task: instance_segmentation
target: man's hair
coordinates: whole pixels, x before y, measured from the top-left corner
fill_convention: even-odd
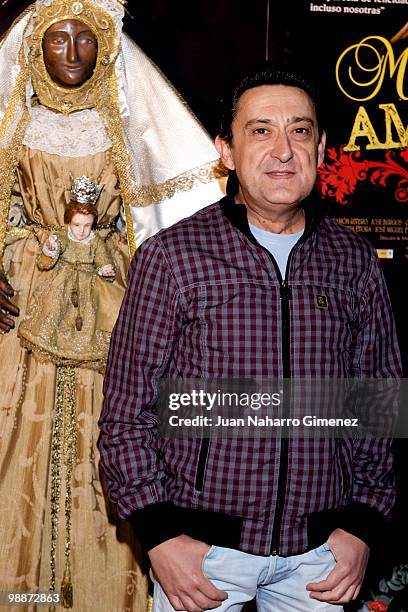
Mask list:
[[[229,94],[224,99],[222,103],[219,131],[219,135],[229,143],[232,141],[232,123],[235,117],[239,100],[242,95],[248,90],[259,86],[268,85],[284,85],[298,88],[303,90],[309,97],[314,105],[320,133],[322,132],[323,126],[322,114],[319,102],[319,97],[315,83],[310,79],[295,70],[277,65],[269,61],[265,61],[254,66],[241,74],[232,87]]]

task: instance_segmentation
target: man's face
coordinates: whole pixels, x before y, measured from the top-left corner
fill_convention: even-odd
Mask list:
[[[298,205],[311,191],[315,182],[317,166],[323,161],[325,136],[319,137],[316,115],[312,101],[304,91],[296,87],[280,85],[263,85],[248,90],[239,98],[236,115],[232,124],[232,142],[229,144],[224,140],[217,136],[216,146],[226,167],[236,171],[240,185],[239,196],[243,202],[260,210],[266,210],[272,206],[289,207]]]
[[[68,88],[80,86],[91,77],[96,63],[98,44],[95,36],[88,26],[79,21],[68,19],[54,24],[45,32],[43,43],[43,49],[45,65],[50,76],[57,84]]]

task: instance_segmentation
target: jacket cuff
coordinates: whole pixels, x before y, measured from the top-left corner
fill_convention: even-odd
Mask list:
[[[309,516],[308,521],[309,547],[313,548],[318,546],[328,539],[331,532],[338,528],[342,529],[364,541],[371,549],[375,548],[381,537],[386,521],[383,515],[379,512],[366,504],[354,502],[343,508],[338,510],[318,512]]]
[[[172,538],[182,535],[183,531],[176,506],[169,502],[160,502],[136,511],[129,517],[129,519],[136,537],[140,543],[144,552],[147,552],[156,546]]]
[[[242,526],[242,518],[211,511],[176,506],[169,502],[161,502],[134,512],[129,519],[136,535],[145,553],[165,541],[183,534],[208,544],[229,548],[238,549],[240,543]]]

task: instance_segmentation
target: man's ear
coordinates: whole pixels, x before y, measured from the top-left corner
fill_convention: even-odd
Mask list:
[[[215,140],[215,146],[219,155],[222,161],[226,168],[230,170],[234,170],[235,166],[233,160],[230,143],[229,145],[225,139],[218,135]]]
[[[318,146],[317,167],[318,167],[322,164],[324,157],[325,153],[326,139],[326,133],[323,131],[321,135],[320,140]]]

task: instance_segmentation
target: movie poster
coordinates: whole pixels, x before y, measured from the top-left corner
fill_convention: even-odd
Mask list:
[[[407,316],[408,300],[401,290],[406,282],[408,269],[408,133],[407,124],[408,74],[408,31],[407,12],[408,0],[305,0],[296,2],[296,11],[280,5],[276,13],[276,26],[287,30],[286,57],[289,62],[301,63],[317,76],[322,89],[328,140],[325,162],[320,168],[318,188],[329,206],[330,214],[340,222],[372,242],[380,257],[392,298],[404,357],[407,364]]]

